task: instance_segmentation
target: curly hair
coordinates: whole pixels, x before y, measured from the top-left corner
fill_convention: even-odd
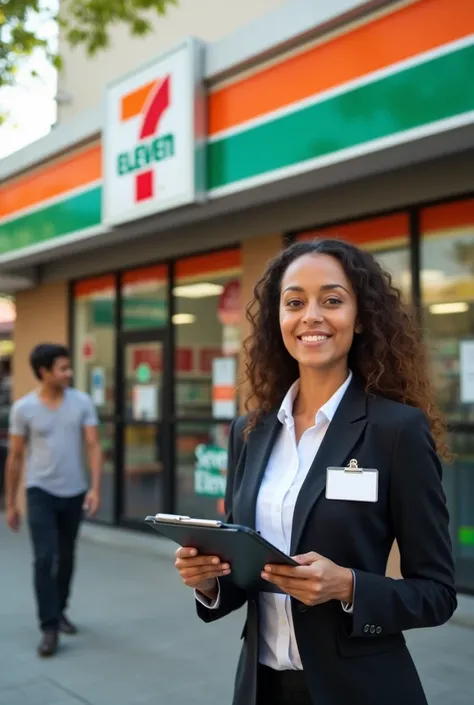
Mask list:
[[[417,320],[402,303],[400,291],[393,285],[391,275],[381,267],[373,255],[346,242],[332,239],[320,239],[296,243],[281,251],[269,264],[254,289],[254,297],[245,311],[252,330],[244,345],[246,354],[245,381],[248,385],[246,408],[249,412],[246,435],[252,430],[264,414],[280,405],[288,389],[299,376],[298,363],[289,353],[284,345],[279,323],[280,288],[283,275],[291,263],[302,256],[314,254],[329,255],[339,261],[355,292],[357,304],[358,319],[363,331],[354,337],[348,360],[349,368],[363,381],[367,393],[379,395],[423,410],[427,416],[439,455],[447,460],[451,457],[445,439],[445,428],[441,414],[436,405],[429,377],[428,355]]]

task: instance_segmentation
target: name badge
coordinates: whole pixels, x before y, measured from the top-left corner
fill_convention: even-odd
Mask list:
[[[339,500],[369,502],[378,502],[378,470],[374,469],[360,468],[356,460],[352,459],[347,467],[328,467],[326,479],[326,498],[330,500]]]

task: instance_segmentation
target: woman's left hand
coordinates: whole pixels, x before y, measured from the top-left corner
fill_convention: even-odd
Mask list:
[[[301,565],[297,566],[277,565],[266,565],[262,577],[269,582],[273,583],[286,593],[308,606],[314,606],[334,599],[349,603],[353,602],[353,575],[350,569],[339,566],[330,560],[314,552],[303,554],[292,558]]]

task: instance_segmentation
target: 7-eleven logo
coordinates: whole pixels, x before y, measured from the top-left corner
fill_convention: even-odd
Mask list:
[[[119,177],[134,174],[135,190],[134,194],[135,202],[142,202],[156,196],[156,163],[175,155],[175,137],[171,133],[158,137],[161,118],[170,105],[170,87],[171,79],[169,75],[162,80],[155,80],[122,97],[120,103],[120,119],[122,123],[134,119],[138,126],[137,135],[137,144],[132,150],[119,154],[117,162],[117,172]]]

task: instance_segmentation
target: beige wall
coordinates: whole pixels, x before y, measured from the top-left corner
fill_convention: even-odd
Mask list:
[[[15,349],[13,361],[13,397],[17,399],[35,388],[36,382],[29,365],[29,355],[32,348],[40,342],[54,342],[67,344],[68,338],[68,288],[66,282],[55,282],[42,285],[34,289],[20,292],[16,295],[16,306],[17,318],[14,331],[14,337]]]
[[[61,40],[60,50],[64,63],[64,69],[59,79],[59,89],[71,95],[72,100],[69,105],[58,106],[58,122],[66,122],[81,111],[99,105],[106,85],[118,78],[133,71],[176,44],[187,36],[194,36],[208,42],[213,42],[226,36],[234,30],[242,27],[275,8],[284,4],[287,0],[240,0],[236,2],[221,0],[180,0],[178,6],[169,8],[166,17],[161,18],[151,15],[154,31],[146,37],[131,38],[126,27],[120,24],[111,31],[111,47],[90,60],[81,49],[72,49]]]
[[[275,234],[257,237],[242,242],[242,301],[244,308],[252,300],[254,287],[258,279],[263,273],[266,263],[278,253],[283,248],[283,236],[280,234]],[[245,340],[250,331],[250,327],[245,317],[242,329],[242,340]],[[246,394],[245,388],[242,387],[240,393],[240,403],[241,411],[244,412],[244,402]]]
[[[66,282],[47,283],[34,289],[16,293],[16,311],[17,317],[14,330],[14,341],[15,347],[13,359],[13,398],[17,399],[34,389],[37,383],[29,364],[29,355],[32,348],[40,342],[53,342],[67,344],[68,338],[68,288]],[[25,494],[22,486],[19,497],[20,511],[25,512]]]

